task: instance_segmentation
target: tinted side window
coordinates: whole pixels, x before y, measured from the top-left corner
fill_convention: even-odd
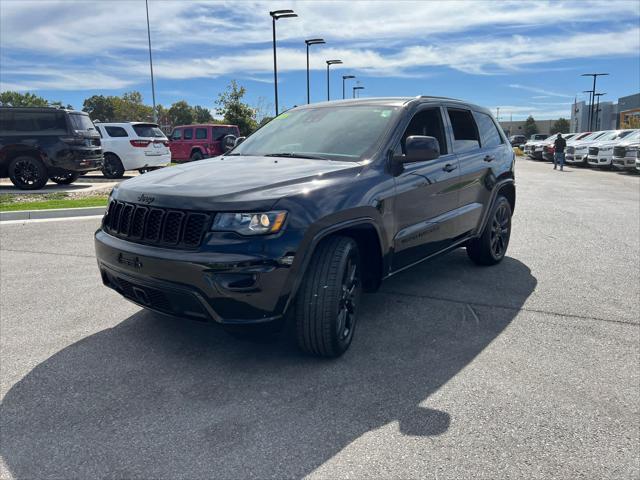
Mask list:
[[[12,112],[3,110],[2,115],[0,129],[4,135],[8,135],[12,134],[17,135],[25,134],[48,135],[63,135],[67,133],[67,127],[64,112],[32,112],[18,111]]]
[[[447,147],[446,138],[444,132],[444,127],[439,108],[433,108],[416,113],[404,133],[401,142],[402,151],[405,153],[405,142],[408,137],[417,135],[422,136],[430,136],[436,138],[439,142],[441,154],[447,154]]]
[[[482,113],[474,112],[475,119],[476,119],[480,134],[480,143],[482,147],[494,147],[504,143],[492,119],[489,115]]]
[[[195,138],[198,139],[206,139],[207,137],[207,129],[205,128],[196,128],[195,132]]]
[[[110,137],[128,137],[127,133],[125,129],[121,127],[111,126],[106,126],[104,127],[107,133]]]
[[[171,137],[171,139],[174,140],[180,140],[182,135],[182,130],[180,129],[176,129],[172,132]]]
[[[185,129],[183,139],[188,140],[192,139],[193,137],[193,129]]]
[[[454,137],[454,152],[462,152],[480,148],[479,134],[471,112],[467,110],[450,109],[447,109],[449,117],[451,121]]]

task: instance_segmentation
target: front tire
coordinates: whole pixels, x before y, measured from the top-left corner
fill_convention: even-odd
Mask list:
[[[79,172],[65,172],[65,173],[54,175],[49,179],[58,184],[62,185],[66,185],[71,184],[79,178],[80,174]]]
[[[15,158],[10,162],[8,170],[11,182],[18,188],[24,190],[36,190],[40,189],[46,185],[48,179],[47,170],[44,164],[37,158],[29,156],[20,156]]]
[[[102,168],[102,172],[104,177],[110,179],[118,179],[123,177],[125,172],[124,166],[121,161],[116,155],[110,153],[104,154],[104,163]]]
[[[294,318],[296,339],[300,349],[313,355],[325,357],[338,357],[346,351],[352,342],[356,324],[356,314],[361,292],[360,259],[357,244],[351,237],[333,236],[322,241],[314,253],[296,298]]]
[[[510,202],[502,195],[498,195],[491,212],[486,226],[481,236],[471,240],[467,243],[466,250],[470,259],[477,264],[487,266],[499,263],[505,256],[510,237],[512,212]]]

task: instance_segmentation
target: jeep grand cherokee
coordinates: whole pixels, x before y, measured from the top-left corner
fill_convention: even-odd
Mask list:
[[[348,348],[354,336],[361,292],[375,290],[383,279],[431,257],[464,246],[473,262],[490,266],[503,260],[511,234],[511,216],[515,205],[514,152],[489,110],[457,100],[431,97],[336,101],[298,107],[283,113],[223,156],[170,168],[125,181],[112,192],[103,223],[95,236],[97,260],[104,284],[145,308],[185,318],[215,322],[235,328],[268,323],[290,327],[301,349],[320,356],[337,357]]]

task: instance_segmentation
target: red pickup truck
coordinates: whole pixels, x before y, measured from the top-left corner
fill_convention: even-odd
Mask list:
[[[193,161],[220,155],[224,153],[224,149],[222,142],[227,135],[240,136],[239,128],[234,125],[201,124],[195,125],[176,126],[169,137],[172,162],[178,162]]]

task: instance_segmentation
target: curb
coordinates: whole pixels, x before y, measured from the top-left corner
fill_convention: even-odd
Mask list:
[[[0,212],[0,221],[41,219],[56,218],[75,217],[98,215],[104,214],[106,206],[102,207],[86,207],[76,208],[54,209],[32,210],[24,210],[16,211]]]

